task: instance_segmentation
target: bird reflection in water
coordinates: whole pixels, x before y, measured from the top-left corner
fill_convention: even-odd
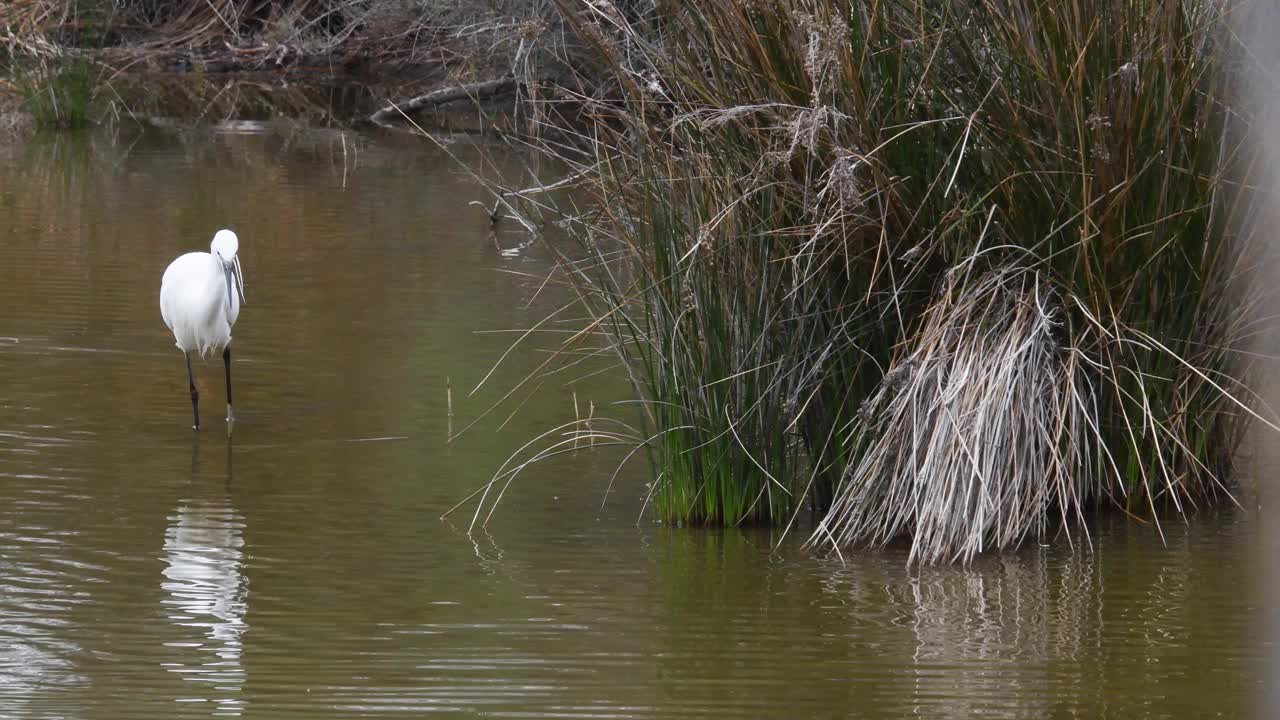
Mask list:
[[[248,627],[245,621],[247,586],[242,572],[243,544],[243,518],[232,505],[228,491],[217,497],[193,498],[180,501],[166,531],[163,555],[166,565],[162,584],[169,619],[182,630],[181,640],[166,644],[181,654],[165,668],[199,684],[205,689],[180,697],[180,701],[214,703],[214,714],[236,716],[243,712],[243,701],[238,697],[246,679],[242,664],[242,636]],[[228,448],[226,490],[230,490],[231,456]],[[197,456],[193,454],[193,477],[198,466]]]

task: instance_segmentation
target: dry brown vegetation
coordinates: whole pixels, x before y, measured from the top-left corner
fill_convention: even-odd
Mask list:
[[[170,106],[162,113],[204,118],[227,107],[252,117],[269,112],[277,96],[283,99],[282,113],[297,113],[297,91],[279,91],[284,85],[320,88],[302,114],[334,118],[333,88],[342,88],[349,120],[386,105],[388,99],[403,99],[441,88],[455,108],[488,96],[491,109],[537,108],[543,86],[562,84],[568,77],[561,14],[546,0],[298,0],[282,2],[258,0],[163,1],[159,0],[20,0],[0,5],[0,68],[7,62],[37,122],[67,127],[66,103],[49,86],[64,79],[64,70],[75,61],[91,60],[95,89],[92,111],[76,114],[100,118]],[[353,87],[367,90],[359,103],[351,104]],[[434,109],[437,102],[420,102],[421,109]],[[46,106],[31,109],[32,95]],[[230,73],[235,83],[220,81]]]
[[[207,2],[172,2],[161,0],[15,0],[0,8],[0,46],[12,56],[48,57],[97,51],[110,58],[170,53],[193,62],[218,63],[218,67],[266,68],[318,59],[359,62],[372,58],[385,65],[397,62],[420,64],[462,59],[479,48],[485,34],[507,29],[515,36],[539,4],[525,0],[418,2],[411,0],[296,0],[288,3],[265,0],[211,0]]]
[[[75,57],[94,61],[99,87],[127,84],[130,77],[146,76],[155,88],[177,89],[179,84],[163,82],[162,76],[211,78],[226,72],[321,84],[327,78],[379,88],[383,97],[406,97],[424,90],[498,80],[505,91],[500,99],[537,99],[542,84],[563,79],[564,37],[557,12],[549,2],[534,0],[295,0],[291,3],[262,0],[210,0],[206,2],[173,2],[157,0],[18,0],[0,5],[0,63],[8,59],[20,74],[33,68],[37,86],[56,76],[58,68]],[[183,104],[189,93],[178,92],[178,105]]]

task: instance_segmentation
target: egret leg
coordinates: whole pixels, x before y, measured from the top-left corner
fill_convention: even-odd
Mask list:
[[[186,361],[186,368],[188,373],[190,394],[193,411],[193,429],[199,431],[198,394],[194,380],[189,353],[183,353]]]
[[[231,350],[229,345],[224,348],[223,357],[225,370],[227,405],[227,412],[226,419],[228,423],[234,423],[234,417],[232,407],[231,359]]]

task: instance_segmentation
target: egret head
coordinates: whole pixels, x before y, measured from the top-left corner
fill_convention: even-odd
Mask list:
[[[228,304],[235,290],[239,291],[242,305],[244,301],[244,283],[238,255],[238,237],[232,230],[222,229],[215,234],[211,244],[211,253],[222,263],[226,276],[228,295],[227,293]]]
[[[235,261],[238,250],[238,237],[233,231],[225,229],[220,229],[214,236],[211,245],[211,252],[219,258],[224,265],[230,265]]]

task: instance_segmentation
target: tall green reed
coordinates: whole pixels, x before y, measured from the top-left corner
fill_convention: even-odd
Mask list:
[[[1254,200],[1233,122],[1243,123],[1248,110],[1233,104],[1225,22],[1235,3],[1210,0],[1091,0],[942,3],[925,0],[744,0],[686,5],[635,21],[608,4],[561,2],[561,8],[597,63],[582,76],[610,78],[589,101],[577,94],[542,149],[569,165],[591,204],[574,227],[581,251],[563,264],[628,370],[648,423],[643,435],[658,477],[652,497],[660,519],[695,523],[791,522],[806,506],[819,512],[811,543],[839,546],[912,538],[914,560],[965,559],[1073,524],[1091,506],[1110,501],[1139,516],[1179,511],[1223,492],[1250,400],[1239,349],[1252,315],[1237,310],[1252,243],[1232,220]]]

